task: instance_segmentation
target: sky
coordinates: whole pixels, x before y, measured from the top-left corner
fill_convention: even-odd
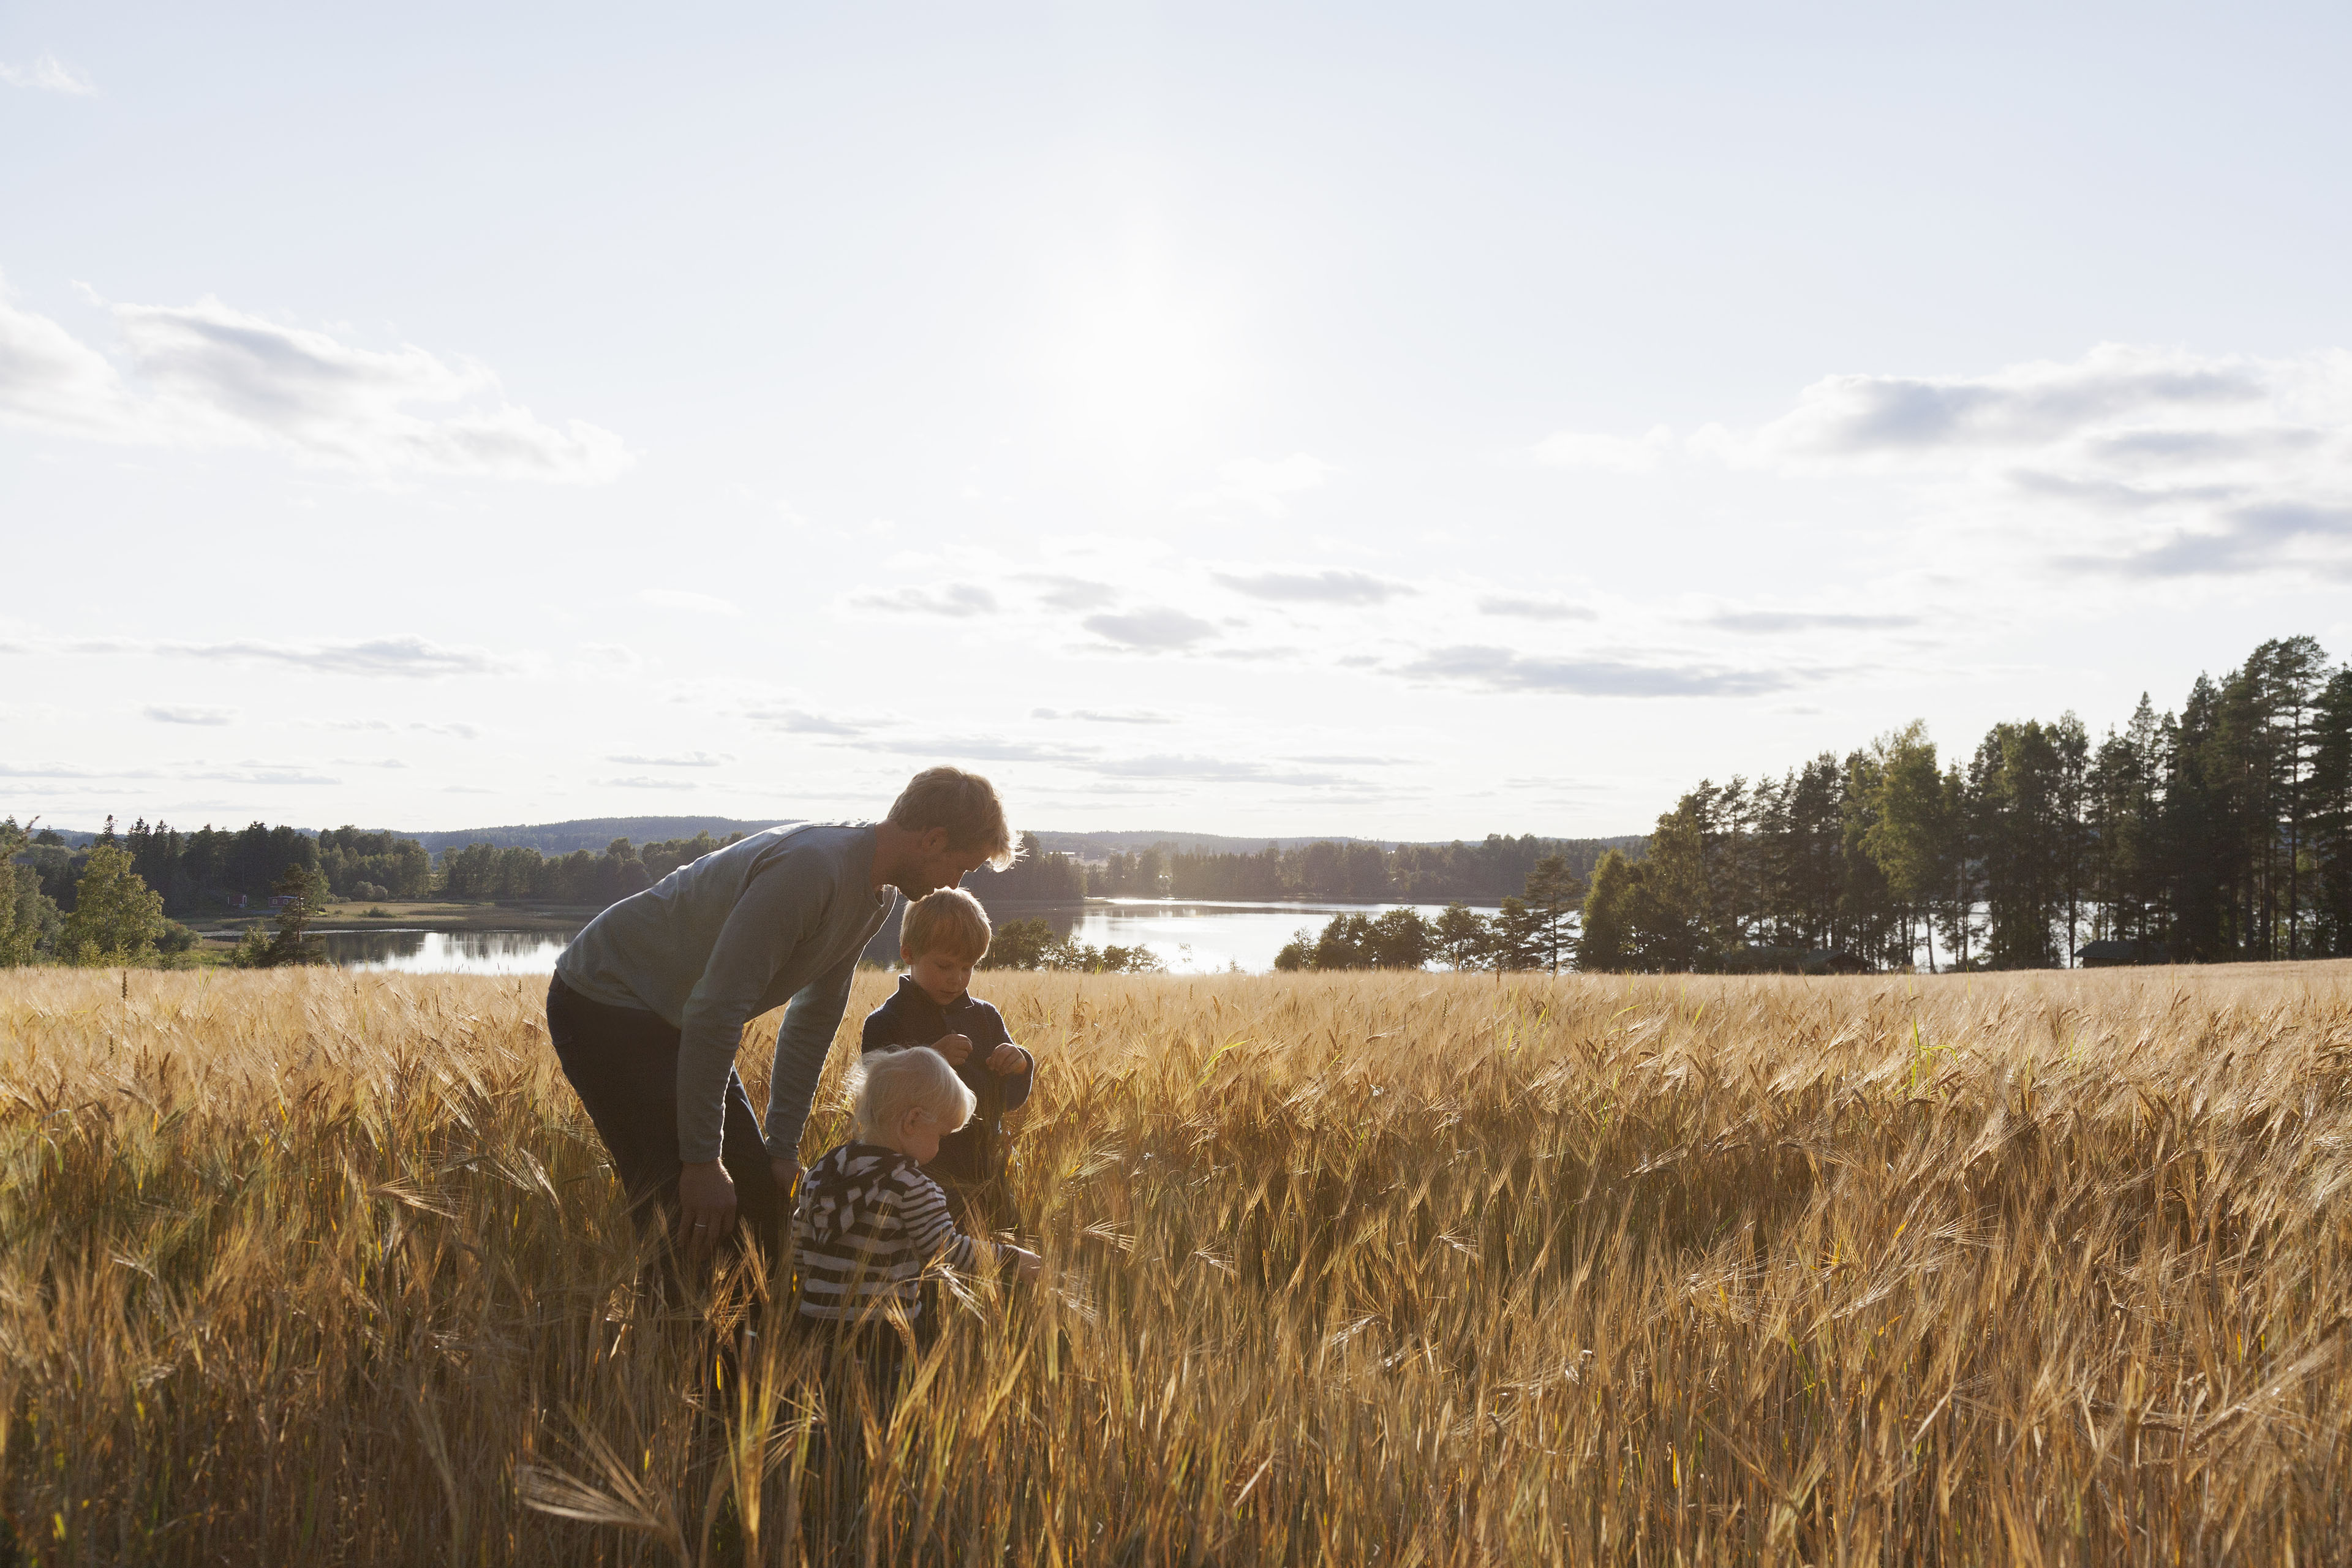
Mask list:
[[[0,812],[71,828],[130,819],[437,829],[607,816],[875,816],[917,767],[954,762],[994,778],[1018,826],[1421,838],[1638,833],[1698,779],[1770,774],[1923,720],[1949,756],[1999,721],[2079,713],[2096,733],[2287,635],[2352,655],[2352,12],[2318,6],[700,5],[155,5],[11,2],[0,29]]]

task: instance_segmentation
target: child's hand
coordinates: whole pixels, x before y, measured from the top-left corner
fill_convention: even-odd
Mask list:
[[[973,1041],[960,1032],[943,1037],[931,1047],[952,1066],[961,1067],[970,1056],[973,1048]]]
[[[1025,1281],[1036,1280],[1042,1270],[1042,1260],[1039,1255],[1027,1249],[1017,1247],[1009,1247],[1005,1248],[1014,1255],[1018,1268],[1019,1277]]]
[[[1028,1063],[1026,1053],[1010,1042],[997,1046],[986,1060],[985,1065],[990,1072],[999,1076],[1010,1076],[1024,1071]]]

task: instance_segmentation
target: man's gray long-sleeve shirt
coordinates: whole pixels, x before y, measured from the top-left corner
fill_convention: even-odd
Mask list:
[[[872,886],[877,832],[871,825],[804,824],[767,829],[677,868],[654,886],[607,909],[587,926],[560,957],[556,972],[571,989],[592,1001],[653,1012],[682,1032],[677,1068],[677,1137],[682,1162],[707,1162],[720,1157],[726,1088],[744,1026],[761,1013],[785,1005],[763,1129],[770,1154],[793,1158],[817,1082],[846,1004],[858,956],[892,908],[893,895]]]

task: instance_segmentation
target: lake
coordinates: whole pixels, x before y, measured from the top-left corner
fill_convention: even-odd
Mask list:
[[[378,930],[332,931],[320,933],[328,958],[332,963],[353,970],[421,973],[464,973],[520,975],[551,973],[572,933],[501,931],[447,932],[394,928]]]
[[[1316,933],[1336,914],[1352,912],[1375,915],[1398,907],[1412,907],[1433,919],[1444,906],[1417,906],[1123,899],[1089,900],[1086,905],[1002,906],[991,913],[999,921],[1043,917],[1056,933],[1096,946],[1148,947],[1174,973],[1272,970],[1276,954],[1302,928]],[[456,973],[515,975],[550,973],[570,933],[483,931],[451,933],[396,929],[326,931],[321,935],[331,962],[357,970],[425,973]],[[897,923],[894,918],[868,946],[866,956],[878,963],[897,963]]]
[[[1444,905],[1241,902],[1237,901],[1118,899],[1090,900],[1083,906],[1024,907],[1009,905],[991,913],[998,921],[1043,917],[1061,938],[1070,936],[1098,948],[1112,945],[1150,948],[1173,973],[1216,973],[1234,967],[1251,972],[1272,971],[1276,953],[1304,928],[1312,937],[1339,913],[1375,915],[1401,907],[1413,907],[1426,919],[1435,919]],[[887,942],[889,959],[896,960],[896,939]]]

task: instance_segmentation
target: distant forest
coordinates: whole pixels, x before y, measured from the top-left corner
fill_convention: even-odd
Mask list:
[[[1066,901],[1090,895],[1235,900],[1496,904],[1521,892],[1538,860],[1559,856],[1580,882],[1589,879],[1601,857],[1612,850],[1638,859],[1644,841],[1639,837],[1564,839],[1491,835],[1476,843],[1383,845],[1363,840],[1271,843],[1255,852],[1181,850],[1171,842],[1128,852],[1115,850],[1091,867],[1068,855],[1041,849],[1038,835],[1024,835],[1024,856],[1004,874],[979,873],[965,884],[984,900]]]
[[[2095,740],[2075,715],[1996,724],[1970,752],[1943,759],[1922,722],[1841,757],[1827,752],[1777,779],[1703,781],[1659,818],[1642,863],[1605,858],[1591,872],[1578,957],[1584,969],[1674,971],[1738,968],[1759,950],[1840,951],[1873,967],[2033,968],[2090,963],[2228,961],[2352,955],[2352,668],[2336,667],[2308,637],[2267,641],[2220,680],[2200,675],[2178,710],[2158,713],[2146,695],[2126,724]]]
[[[119,847],[130,856],[129,869],[173,918],[201,919],[266,905],[290,868],[319,873],[334,897],[347,900],[533,902],[598,910],[650,886],[677,867],[740,839],[740,831],[715,837],[709,831],[639,845],[617,837],[599,849],[550,855],[530,845],[477,841],[432,853],[417,837],[345,826],[313,835],[283,825],[183,830],[141,820],[119,834],[110,819],[104,832],[75,844],[52,830],[21,835],[14,864],[0,866],[16,886],[0,888],[13,910],[12,930],[51,933],[77,906],[78,881],[93,848]],[[1318,841],[1248,853],[1184,853],[1169,845],[1111,855],[1090,868],[1071,855],[1048,852],[1033,833],[1023,837],[1024,856],[1006,873],[977,872],[966,884],[989,903],[1070,903],[1090,895],[1347,901],[1494,902],[1519,889],[1537,859],[1562,855],[1580,878],[1612,847],[1639,856],[1641,839],[1562,840],[1491,836],[1478,844],[1382,847],[1365,841]],[[560,825],[559,843],[580,825]]]
[[[75,888],[90,847],[116,844],[130,853],[131,868],[173,916],[213,914],[267,901],[289,867],[317,871],[338,899],[411,900],[438,898],[462,901],[530,900],[602,908],[648,886],[676,868],[742,836],[714,839],[708,833],[639,846],[617,837],[595,854],[584,849],[549,858],[535,848],[478,843],[442,851],[438,864],[416,838],[347,826],[310,836],[290,827],[254,824],[241,830],[204,827],[189,833],[141,821],[119,836],[111,826],[83,847],[68,846],[60,835],[37,831],[16,859],[38,893],[67,912],[75,907]]]

